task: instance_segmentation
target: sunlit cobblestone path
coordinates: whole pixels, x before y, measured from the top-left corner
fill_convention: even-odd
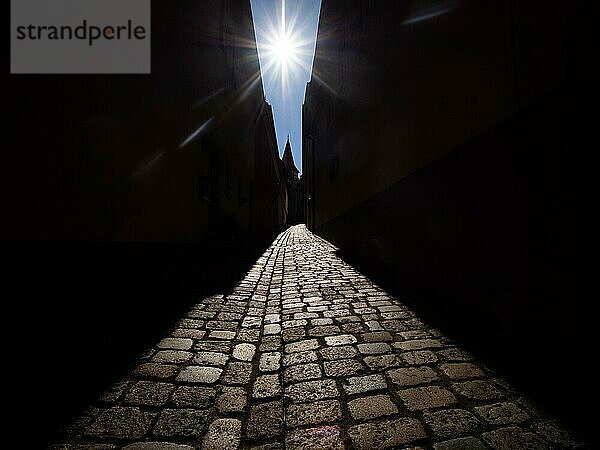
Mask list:
[[[230,294],[203,299],[159,342],[144,355],[126,378],[118,381],[66,431],[65,442],[54,447],[62,449],[237,449],[345,449],[413,448],[456,449],[523,449],[584,447],[505,382],[438,331],[427,326],[406,307],[336,256],[334,248],[299,225],[283,232]]]

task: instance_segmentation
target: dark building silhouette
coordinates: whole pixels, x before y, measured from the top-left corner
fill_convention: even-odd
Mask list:
[[[255,179],[253,193],[256,204],[254,208],[253,225],[255,234],[267,234],[276,227],[285,223],[287,219],[287,182],[279,156],[276,135],[271,106],[265,102],[256,135],[256,144]]]
[[[194,242],[247,235],[253,228],[252,220],[266,215],[273,216],[272,205],[262,202],[252,190],[259,176],[261,184],[269,184],[271,193],[281,188],[276,174],[256,172],[255,164],[262,153],[272,159],[272,142],[256,135],[264,133],[265,114],[272,114],[265,106],[249,0],[207,1],[198,2],[185,0],[176,4],[164,1],[152,2],[152,75],[12,76],[9,96],[12,107],[10,133],[14,138],[10,157],[11,169],[5,178],[12,194],[7,196],[11,212],[2,224],[3,234],[9,238],[55,240],[91,240],[106,239],[128,241]],[[264,228],[264,224],[255,224],[255,229]]]
[[[297,224],[302,222],[303,218],[303,212],[304,208],[303,195],[301,183],[299,175],[299,170],[296,166],[294,160],[290,142],[288,137],[285,147],[282,162],[284,172],[287,185],[288,197],[288,209],[287,224]]]
[[[299,178],[298,193],[297,221],[297,223],[305,223],[306,218],[305,214],[306,206],[305,207],[306,201],[306,182],[305,178],[302,174]]]
[[[152,2],[152,74],[144,75],[11,75],[4,99],[8,113],[2,168],[2,253],[10,268],[2,274],[4,287],[12,295],[4,313],[16,327],[5,326],[6,335],[21,335],[16,326],[25,316],[31,330],[11,347],[14,363],[20,367],[23,397],[15,401],[15,411],[36,403],[30,422],[36,424],[35,436],[26,431],[30,448],[45,448],[41,442],[96,395],[123,366],[151,340],[165,331],[197,297],[221,292],[235,284],[264,248],[263,238],[285,221],[286,184],[283,178],[270,107],[265,103],[249,0],[157,0]],[[36,354],[34,362],[29,356],[32,348]]]
[[[559,344],[566,353],[575,345],[578,357],[568,371],[582,374],[591,348],[582,337],[589,312],[590,269],[585,264],[590,233],[586,218],[590,215],[592,176],[582,139],[594,128],[584,111],[591,85],[588,74],[590,27],[581,2],[459,1],[323,0],[312,77],[308,85],[303,112],[303,170],[306,188],[306,221],[310,228],[337,245],[345,256],[392,282],[399,292],[416,299],[434,315],[451,317],[457,332],[478,337],[480,350],[493,341],[513,364],[530,367],[536,389],[550,386],[553,381],[539,382],[540,373],[554,364],[557,348],[549,349],[547,342],[562,325],[572,334]],[[565,407],[573,398],[565,394],[561,399]]]

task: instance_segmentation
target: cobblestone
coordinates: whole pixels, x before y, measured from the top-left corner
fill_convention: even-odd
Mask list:
[[[350,395],[363,393],[371,391],[384,390],[388,388],[385,378],[381,375],[369,375],[365,376],[348,378],[344,386],[344,390]]]
[[[300,426],[334,422],[342,418],[342,416],[339,402],[336,400],[323,400],[306,404],[292,405],[287,408],[286,423],[288,427],[295,427]]]
[[[541,437],[531,432],[518,427],[507,427],[485,433],[482,436],[486,443],[495,449],[551,449],[552,447],[545,442]]]
[[[235,336],[235,332],[231,331],[230,331],[214,330],[216,331],[211,331],[208,338],[217,339],[232,340]]]
[[[371,449],[416,449],[549,448],[586,448],[586,443],[575,438],[508,383],[492,374],[469,353],[423,321],[400,302],[336,256],[334,248],[299,225],[283,232],[232,291],[201,299],[175,327],[139,358],[131,373],[113,383],[65,432],[62,445],[52,448],[153,450],[228,449],[260,450]]]
[[[173,393],[171,400],[172,404],[178,407],[201,408],[207,408],[212,406],[217,392],[215,388],[211,388],[195,386],[179,386]]]
[[[174,390],[174,385],[167,383],[143,381],[135,383],[125,397],[125,402],[130,404],[156,406],[164,405],[167,401],[171,392]]]
[[[392,335],[388,332],[382,331],[380,332],[374,332],[361,334],[361,337],[364,342],[374,342],[393,341]]]
[[[365,368],[360,362],[352,359],[345,359],[343,360],[325,361],[324,364],[325,374],[330,377],[338,377],[354,375],[364,372]]]
[[[490,383],[485,381],[467,381],[469,382],[455,383],[452,386],[455,392],[464,397],[477,400],[492,400],[501,398],[505,395],[499,389]]]
[[[481,423],[473,414],[468,411],[460,409],[451,409],[447,410],[443,410],[431,413],[424,413],[425,423],[431,428],[437,437],[445,438],[459,436],[475,430]]]
[[[131,407],[115,407],[103,411],[90,426],[86,429],[85,434],[93,436],[100,436],[120,438],[124,438],[128,437],[135,438],[141,438],[148,430],[155,414],[141,410],[142,409]]]
[[[387,373],[392,382],[400,386],[411,386],[430,383],[437,380],[438,378],[435,372],[429,367],[425,366],[423,367],[417,367],[401,368],[392,370]]]
[[[269,375],[263,375],[258,377],[254,383],[253,388],[253,397],[261,399],[276,397],[280,396],[282,392],[281,386],[278,374],[273,374]]]
[[[313,351],[305,351],[303,352],[293,353],[284,356],[284,366],[286,367],[298,364],[302,364],[312,362],[318,359],[317,353]]]
[[[196,343],[195,348],[196,351],[217,352],[225,353],[229,353],[231,348],[231,343],[227,342],[219,341],[201,341]]]
[[[253,406],[250,413],[247,430],[247,435],[249,439],[267,438],[279,435],[282,431],[284,414],[283,413],[283,402],[281,401],[272,402]]]
[[[473,364],[469,363],[454,363],[450,364],[442,364],[440,367],[444,374],[451,379],[456,380],[479,378],[483,376],[484,372],[477,366]]]
[[[276,351],[280,349],[282,344],[282,339],[278,336],[264,336],[261,343],[259,347],[259,351],[263,352],[272,351]]]
[[[284,330],[282,333],[282,337],[283,341],[287,343],[297,341],[304,338],[306,334],[305,330],[303,328],[297,327],[299,328],[293,328]]]
[[[422,365],[436,363],[438,360],[436,354],[431,351],[427,350],[420,351],[415,351],[403,353],[400,356],[403,362],[409,365]]]
[[[326,380],[312,381],[294,384],[286,387],[285,392],[286,397],[290,398],[293,402],[300,402],[313,401],[327,398],[338,397],[339,392],[334,381],[327,378]]]
[[[357,351],[354,347],[346,346],[340,347],[326,348],[319,350],[324,359],[331,360],[351,358],[355,357],[357,355]]]
[[[241,438],[241,421],[234,419],[217,419],[211,423],[205,436],[202,442],[201,450],[236,450],[239,446]]]
[[[265,335],[276,335],[280,333],[281,331],[281,325],[279,324],[267,324],[266,326],[265,324],[263,331]]]
[[[186,350],[188,350],[192,347],[193,343],[192,339],[184,338],[166,338],[159,342],[157,346],[162,349]]]
[[[285,352],[288,353],[302,352],[312,350],[319,348],[318,340],[314,339],[304,340],[285,345]]]
[[[182,445],[170,443],[162,442],[139,442],[141,443],[136,443],[125,446],[122,450],[193,450],[193,447],[186,445]],[[90,450],[96,450],[96,447],[87,447],[86,445],[85,449]],[[104,447],[98,447],[98,450],[106,448]],[[117,448],[115,447],[105,447],[108,448]]]
[[[473,358],[470,354],[463,350],[458,348],[453,348],[437,351],[437,354],[441,360],[450,361],[469,361],[473,359]]]
[[[357,342],[357,338],[355,336],[351,335],[341,335],[337,336],[329,336],[325,338],[325,341],[328,346],[341,346],[349,344],[352,344]]]
[[[528,414],[513,403],[507,402],[499,403],[477,407],[475,409],[476,413],[482,417],[487,422],[493,425],[500,425],[517,424],[525,421],[530,418]]]
[[[487,447],[478,439],[474,437],[470,436],[469,437],[459,438],[446,441],[438,443],[433,446],[434,450],[487,450]]]
[[[312,428],[304,430],[298,430],[290,432],[286,437],[285,444],[287,450],[315,450],[319,449],[328,450],[343,450],[346,448],[341,434],[341,428],[337,426],[322,426],[317,428]]]
[[[331,335],[332,334],[340,333],[341,329],[337,326],[332,325],[329,325],[325,326],[317,326],[310,329],[309,330],[308,334],[311,336],[318,336],[322,337]]]
[[[189,360],[193,357],[192,353],[186,351],[168,350],[164,350],[156,353],[152,359],[153,362],[162,363],[172,363],[176,364],[179,363],[183,363]]]
[[[259,370],[262,372],[269,372],[278,371],[281,366],[281,353],[277,352],[272,352],[270,353],[263,353],[260,358],[259,365]]]
[[[537,423],[532,426],[532,430],[543,438],[548,442],[559,448],[575,449],[576,448],[584,448],[587,446],[584,442],[577,439],[563,428],[554,420],[544,420]]]
[[[426,387],[421,387],[399,391],[398,394],[408,408],[412,410],[418,410],[448,406],[456,403],[456,398],[451,392],[444,388],[437,386],[428,386]]]
[[[237,362],[230,362],[228,365],[222,381],[226,384],[240,384],[245,385],[249,383],[251,378],[252,368],[251,363]]]
[[[181,371],[175,380],[192,383],[196,383],[211,384],[216,382],[222,374],[223,370],[219,368],[211,367],[192,366],[188,366]]]
[[[233,352],[233,357],[239,360],[244,361],[252,361],[256,350],[256,348],[253,344],[244,343],[243,344],[239,344],[234,347]]]
[[[222,391],[217,402],[217,407],[220,413],[231,413],[242,412],[246,408],[247,402],[247,398],[245,389],[238,387],[231,387],[227,386],[222,388]]]
[[[291,383],[295,382],[308,380],[317,379],[322,377],[322,370],[320,365],[315,363],[305,364],[297,365],[286,368],[284,374],[284,378],[287,383]]]
[[[158,420],[153,430],[153,434],[158,437],[164,437],[168,438],[179,437],[183,437],[196,438],[200,436],[205,427],[208,416],[208,412],[191,409],[166,409],[161,412]]]
[[[258,339],[260,335],[260,330],[256,329],[242,329],[237,332],[236,339],[239,341],[252,342],[256,342]]]
[[[230,356],[224,353],[212,352],[198,352],[193,360],[194,364],[203,365],[225,366]]]
[[[353,418],[357,420],[364,419],[372,419],[384,416],[391,415],[398,413],[398,409],[389,396],[382,395],[360,398],[352,400],[348,403],[348,407]]]
[[[389,344],[385,343],[370,343],[368,344],[359,344],[358,347],[360,353],[369,355],[376,354],[381,354],[386,353],[391,351]]]
[[[376,371],[383,371],[390,368],[399,366],[404,365],[398,355],[392,355],[388,355],[368,356],[364,358],[364,362],[368,365],[371,370]]]
[[[103,392],[98,400],[109,403],[113,403],[117,401],[123,394],[128,388],[130,384],[126,382],[118,382],[110,386],[104,393]]]
[[[163,364],[145,363],[140,365],[134,370],[133,375],[135,376],[152,378],[161,379],[167,379],[172,378],[176,375],[179,370],[178,366]]]
[[[432,339],[420,339],[418,340],[410,340],[402,342],[398,342],[394,343],[394,347],[401,350],[406,351],[410,351],[428,349],[433,349],[443,347],[443,346],[438,340]]]
[[[349,435],[356,448],[365,449],[390,449],[414,442],[425,437],[426,435],[422,425],[418,420],[411,418],[402,418],[397,420],[357,425],[349,429]]]

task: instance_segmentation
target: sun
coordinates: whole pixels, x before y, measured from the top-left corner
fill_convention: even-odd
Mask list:
[[[295,74],[302,66],[302,43],[294,33],[282,29],[271,33],[268,38],[262,49],[266,64],[264,68],[265,72],[273,71],[281,75],[282,83],[285,84],[289,76]]]
[[[306,44],[301,37],[303,30],[296,27],[297,17],[293,15],[289,21],[287,21],[285,0],[281,1],[281,16],[278,23],[270,22],[269,26],[264,30],[263,39],[259,46],[259,52],[263,61],[263,74],[278,74],[281,80],[282,88],[287,84],[288,78],[296,76],[304,66],[303,60]]]
[[[282,64],[287,64],[287,63],[291,57],[292,53],[292,48],[291,44],[287,38],[284,36],[275,42],[273,50],[275,58]]]
[[[278,64],[281,68],[286,68],[298,57],[297,47],[289,35],[282,34],[274,39],[271,48],[272,57]]]

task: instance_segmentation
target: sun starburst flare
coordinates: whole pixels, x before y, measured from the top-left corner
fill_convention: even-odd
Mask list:
[[[313,42],[302,37],[304,30],[298,24],[298,17],[293,14],[288,23],[286,13],[285,0],[283,0],[281,7],[281,17],[278,24],[270,21],[267,29],[261,30],[260,34],[263,38],[259,45],[259,50],[261,57],[263,75],[268,79],[275,76],[279,77],[282,91],[285,91],[291,77],[299,77],[301,73],[310,70],[306,62],[306,56],[311,54]]]

